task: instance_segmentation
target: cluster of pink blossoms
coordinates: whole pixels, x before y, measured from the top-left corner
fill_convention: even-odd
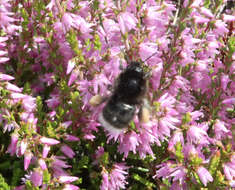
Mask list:
[[[24,1],[0,0],[0,130],[12,137],[6,152],[17,159],[24,158],[24,175],[16,189],[26,189],[35,186],[41,189],[60,188],[66,190],[76,190],[85,185],[81,168],[90,168],[90,181],[100,180],[95,186],[103,190],[116,190],[131,187],[134,179],[145,185],[159,188],[166,185],[170,189],[191,189],[201,187],[224,189],[235,188],[235,146],[234,137],[235,115],[235,82],[234,78],[235,68],[235,18],[234,9],[225,10],[226,0],[217,4],[202,0],[186,0],[179,4],[174,1],[156,1],[152,0],[140,1],[131,0],[125,1],[102,0],[98,1],[53,0],[49,1]],[[136,116],[126,130],[119,134],[114,134],[104,130],[98,121],[98,117],[105,103],[95,107],[90,105],[89,101],[94,95],[111,96],[110,87],[121,72],[120,67],[127,67],[126,57],[131,60],[141,61],[151,72],[147,96],[151,109],[150,122],[142,124]],[[129,175],[140,162],[147,172],[144,179]],[[80,167],[79,162],[87,157],[90,163]],[[132,165],[132,159],[136,161]]]

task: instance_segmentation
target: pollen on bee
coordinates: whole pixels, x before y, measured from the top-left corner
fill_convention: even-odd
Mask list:
[[[148,108],[146,107],[142,107],[141,109],[140,120],[142,123],[146,123],[149,122],[150,118],[150,113]]]
[[[92,106],[96,106],[100,105],[103,101],[103,97],[99,95],[96,95],[92,97],[89,101],[89,102]]]

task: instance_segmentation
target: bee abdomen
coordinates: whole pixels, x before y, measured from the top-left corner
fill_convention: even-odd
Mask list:
[[[126,128],[129,123],[133,118],[135,114],[136,108],[134,105],[130,105],[123,102],[113,102],[111,101],[107,103],[103,110],[103,118],[109,123],[113,126],[119,129],[121,129]]]

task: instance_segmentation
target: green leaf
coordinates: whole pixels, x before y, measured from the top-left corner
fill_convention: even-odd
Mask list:
[[[5,181],[5,180],[1,174],[0,175],[0,190],[10,190],[11,189],[9,185],[8,187],[8,185]]]
[[[204,0],[204,6],[205,8],[209,8],[211,3],[211,0]]]
[[[100,51],[102,46],[99,35],[95,34],[94,37],[94,47],[95,49]]]
[[[92,8],[95,10],[99,10],[99,4],[100,4],[98,0],[94,0],[92,6],[93,4]]]
[[[193,171],[193,173],[192,171],[193,176],[199,185],[200,183],[201,187],[203,185],[197,173]]]
[[[101,161],[106,165],[110,164],[109,163],[109,154],[110,153],[106,152],[101,156]]]
[[[235,51],[235,37],[233,36],[229,38],[228,41],[229,54],[232,55]]]
[[[47,171],[49,170],[44,170],[43,173],[43,183],[45,184],[49,184],[51,179],[51,174]]]
[[[88,168],[89,158],[88,156],[83,156],[81,160],[80,160],[78,164],[78,168]]]
[[[217,151],[215,155],[211,158],[209,166],[209,172],[213,175],[214,175],[218,167],[220,162],[220,158],[221,156],[220,151]]]
[[[182,120],[182,124],[185,124],[190,122],[191,120],[191,115],[188,111],[183,117]]]
[[[184,156],[182,152],[183,147],[182,146],[180,142],[176,142],[178,143],[175,145],[175,151],[176,149],[175,154],[176,156],[178,161],[181,163],[183,162],[184,158]]]
[[[157,188],[155,187],[157,186],[153,183],[144,178],[137,174],[133,174],[132,177],[133,179],[143,184],[147,187]]]
[[[191,164],[196,167],[200,165],[202,162],[203,161],[202,158],[201,158],[197,155],[193,154],[195,155],[191,155],[190,158]]]

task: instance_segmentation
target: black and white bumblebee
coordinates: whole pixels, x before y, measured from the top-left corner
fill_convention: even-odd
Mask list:
[[[132,121],[138,110],[140,110],[138,114],[140,121],[146,123],[149,119],[149,110],[146,98],[145,98],[147,90],[147,80],[149,76],[149,72],[145,72],[140,62],[130,62],[125,70],[122,71],[118,77],[115,82],[114,89],[112,94],[107,100],[107,102],[99,116],[99,121],[105,129],[111,132],[119,133],[128,127],[129,123]],[[106,98],[97,95],[90,98],[90,105],[97,105],[105,101]]]

